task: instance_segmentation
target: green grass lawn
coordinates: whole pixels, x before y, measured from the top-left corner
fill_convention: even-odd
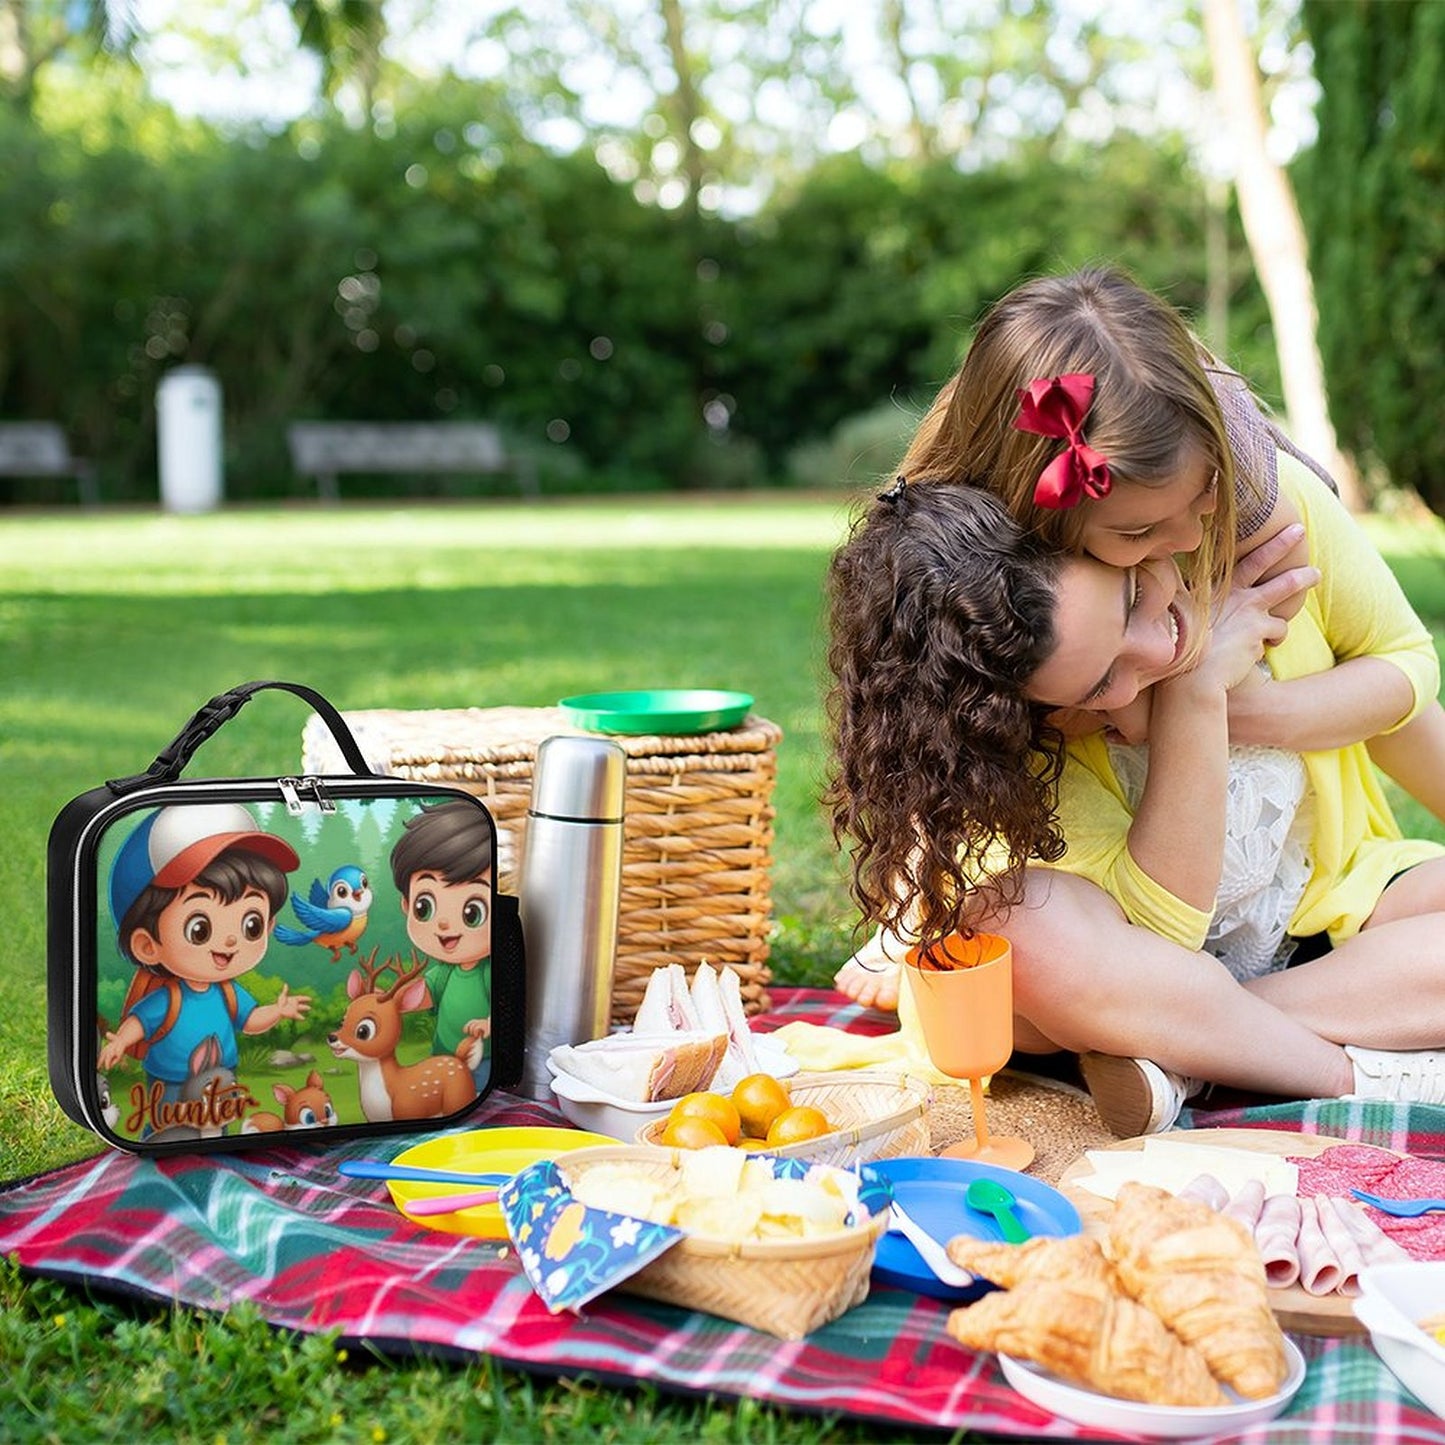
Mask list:
[[[44,845],[51,819],[67,800],[106,778],[143,769],[200,702],[238,682],[261,676],[306,681],[343,709],[551,704],[570,692],[669,684],[743,688],[786,733],[778,754],[774,971],[783,980],[823,983],[847,952],[852,921],[839,863],[817,803],[821,752],[821,580],[827,556],[846,524],[847,503],[772,496],[749,501],[680,499],[569,505],[243,512],[200,518],[71,513],[7,518],[0,526],[0,677],[0,896],[8,922],[0,941],[0,1178],[12,1178],[94,1151],[94,1139],[65,1118],[51,1098],[44,1063]],[[872,1440],[878,1432],[731,1403],[712,1407],[574,1382],[543,1383],[492,1365],[381,1364],[352,1355],[339,1369],[330,1343],[280,1338],[247,1314],[225,1320],[100,1300],[0,1273],[0,1439],[134,1438],[337,1440],[475,1439]],[[257,698],[200,751],[189,776],[267,774],[297,767],[305,705],[275,693]]]
[[[853,921],[841,866],[817,802],[823,767],[821,590],[826,558],[846,527],[847,500],[780,496],[536,506],[239,512],[200,518],[68,513],[7,518],[0,526],[0,910],[0,1180],[94,1152],[94,1142],[53,1104],[44,1067],[45,834],[63,803],[106,778],[141,770],[202,701],[240,681],[267,676],[310,683],[342,709],[546,705],[573,691],[673,685],[743,688],[786,733],[778,754],[774,970],[780,981],[824,984],[849,949]],[[86,1297],[0,1268],[0,1439],[370,1440],[677,1440],[810,1442],[898,1438],[898,1432],[785,1414],[745,1403],[708,1405],[566,1381],[548,1384],[482,1360],[466,1365],[339,1360],[330,1341],[279,1337],[247,1313],[222,1319]],[[281,694],[261,696],[201,750],[190,775],[272,774],[298,765],[305,705]],[[1372,520],[1371,527],[1420,609],[1438,629],[1445,616],[1445,545],[1438,527]],[[1408,830],[1445,837],[1439,825],[1406,803],[1401,818]]]

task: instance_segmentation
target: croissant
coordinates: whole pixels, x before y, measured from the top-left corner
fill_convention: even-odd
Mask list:
[[[997,1351],[1029,1360],[1066,1380],[1118,1398],[1170,1406],[1216,1406],[1227,1402],[1201,1354],[1181,1342],[1155,1315],[1097,1278],[1072,1280],[1034,1278],[1008,1290],[989,1293],[971,1305],[953,1310],[946,1321],[949,1333],[966,1347]]]
[[[946,1250],[951,1261],[975,1275],[1005,1288],[1012,1288],[1024,1280],[1042,1277],[1060,1279],[1090,1278],[1104,1280],[1112,1273],[1099,1241],[1092,1237],[1080,1234],[1062,1238],[1038,1235],[1019,1245],[988,1241],[965,1235],[954,1237],[947,1242]]]
[[[1121,1288],[1165,1322],[1182,1341],[1199,1349],[1215,1377],[1248,1398],[1262,1398],[1277,1391],[1288,1372],[1283,1335],[1269,1306],[1264,1266],[1253,1240],[1240,1224],[1197,1201],[1179,1198],[1152,1186],[1130,1181],[1119,1189],[1109,1226],[1108,1246]]]

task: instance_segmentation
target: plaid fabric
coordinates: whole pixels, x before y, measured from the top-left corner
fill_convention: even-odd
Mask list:
[[[767,1399],[780,1406],[848,1415],[899,1426],[930,1426],[1025,1438],[1088,1438],[1093,1433],[1039,1410],[1006,1385],[993,1357],[959,1349],[946,1334],[947,1306],[900,1290],[878,1287],[864,1303],[801,1342],[785,1342],[708,1315],[612,1293],[577,1315],[550,1315],[528,1286],[514,1258],[491,1242],[437,1233],[408,1223],[391,1205],[385,1186],[338,1175],[340,1160],[383,1152],[365,1141],[321,1150],[290,1147],[241,1155],[151,1160],[111,1152],[0,1189],[0,1247],[33,1273],[215,1311],[247,1299],[273,1324],[301,1331],[330,1331],[383,1348],[427,1346],[486,1353],[515,1366],[561,1375],[587,1374],[614,1382],[648,1381],[665,1390]],[[1445,1445],[1445,1423],[1425,1411],[1380,1363],[1367,1341],[1299,1338],[1309,1375],[1287,1414],[1230,1439],[1281,1442],[1428,1442]],[[1445,1110],[1313,1103],[1210,1116],[1210,1123],[1328,1132],[1422,1152],[1445,1153]],[[796,1018],[851,1027],[891,1026],[828,992],[778,989],[765,1030]],[[562,1121],[550,1108],[504,1095],[488,1101],[470,1127],[555,1125]],[[418,1140],[404,1136],[384,1141],[388,1156]]]

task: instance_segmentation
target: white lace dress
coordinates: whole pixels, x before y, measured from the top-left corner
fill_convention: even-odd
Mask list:
[[[1311,874],[1309,844],[1313,807],[1300,754],[1277,748],[1254,745],[1231,747],[1227,792],[1225,848],[1220,886],[1203,949],[1221,960],[1236,979],[1243,981],[1285,966],[1295,946],[1285,931]],[[1137,809],[1148,769],[1148,745],[1109,744],[1109,758],[1132,809]]]

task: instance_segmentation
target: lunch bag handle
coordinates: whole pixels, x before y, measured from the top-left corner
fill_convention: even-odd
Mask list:
[[[375,775],[339,711],[321,694],[305,684],[276,680],[257,680],[240,684],[213,698],[198,709],[172,741],[158,755],[144,773],[107,781],[106,786],[119,795],[151,784],[176,781],[185,766],[204,742],[239,711],[257,692],[268,689],[287,691],[305,700],[326,724],[352,772],[364,776]]]

